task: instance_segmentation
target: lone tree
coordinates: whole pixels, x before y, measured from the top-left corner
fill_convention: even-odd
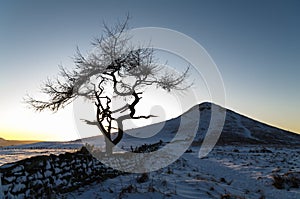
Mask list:
[[[92,121],[84,120],[87,124],[96,125],[105,137],[106,153],[111,154],[112,148],[120,142],[124,134],[123,127],[123,122],[130,119],[134,120],[138,119],[154,117],[153,115],[136,115],[136,106],[139,102],[143,93],[147,87],[154,85],[167,91],[184,89],[183,82],[188,73],[188,67],[181,75],[166,70],[158,64],[157,59],[154,59],[154,50],[150,47],[134,46],[130,45],[130,35],[126,34],[128,23],[128,17],[124,22],[116,24],[112,29],[104,24],[104,34],[92,42],[93,51],[84,57],[78,48],[74,58],[75,67],[72,71],[60,66],[59,76],[55,79],[48,79],[42,86],[41,92],[46,94],[48,98],[45,102],[28,96],[25,100],[37,111],[42,111],[48,109],[55,112],[69,104],[78,97],[83,97],[95,104],[96,110],[96,121]],[[113,97],[119,97],[124,101],[124,105],[119,107],[111,105]]]

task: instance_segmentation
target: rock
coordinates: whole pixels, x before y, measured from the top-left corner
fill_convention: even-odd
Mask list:
[[[12,173],[16,173],[20,172],[24,170],[24,167],[25,166],[21,165],[16,167],[12,170]]]
[[[18,184],[14,184],[12,191],[12,193],[17,193],[25,189],[26,188],[25,184],[19,183]]]

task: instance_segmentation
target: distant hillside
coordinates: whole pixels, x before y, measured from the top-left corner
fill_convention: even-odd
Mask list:
[[[31,141],[25,140],[27,141],[15,140],[6,140],[2,138],[0,138],[0,147],[13,146],[28,144],[36,143],[40,141]]]

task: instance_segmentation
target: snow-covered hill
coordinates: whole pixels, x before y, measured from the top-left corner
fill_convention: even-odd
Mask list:
[[[201,145],[208,130],[211,118],[211,114],[212,106],[216,106],[214,110],[220,110],[219,114],[226,113],[225,122],[222,129],[221,127],[222,132],[218,140],[217,145],[273,145],[300,146],[300,134],[294,133],[277,128],[252,119],[232,111],[211,103],[203,103],[192,108],[181,116],[162,123],[155,124],[140,128],[128,131],[127,133],[134,136],[125,135],[121,145],[130,145],[134,143],[143,143],[156,142],[160,140],[167,141],[173,139],[178,130],[181,120],[188,121],[187,124],[184,124],[180,127],[184,130],[189,128],[191,123],[199,121],[199,124],[193,142],[194,145]],[[155,135],[149,138],[141,138],[140,134],[147,134],[147,131],[151,133],[154,131],[158,131]],[[198,109],[200,118],[195,118],[189,117],[189,113]]]
[[[220,139],[219,138],[218,144],[253,144],[276,145],[296,145],[300,146],[300,135],[298,134],[283,130],[263,123],[252,119],[232,111],[227,109],[226,112],[226,118],[225,122]],[[199,105],[199,109],[201,110],[201,115],[204,114],[209,115],[211,104],[209,103],[204,103]],[[204,132],[201,129],[205,128],[201,122],[200,123],[198,134],[202,134]],[[204,117],[205,121],[208,119]]]

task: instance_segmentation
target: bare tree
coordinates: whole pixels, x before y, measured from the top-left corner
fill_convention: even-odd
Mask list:
[[[48,96],[48,100],[44,101],[37,100],[29,96],[25,100],[37,111],[48,109],[54,112],[66,106],[78,97],[84,97],[94,103],[96,108],[96,121],[83,120],[88,124],[97,125],[105,137],[106,149],[106,153],[111,154],[113,146],[117,145],[121,140],[123,136],[123,121],[130,119],[147,119],[155,116],[151,115],[136,115],[136,106],[140,100],[145,88],[153,85],[169,91],[176,89],[184,89],[183,82],[187,76],[189,67],[180,75],[166,70],[160,66],[154,56],[154,50],[150,47],[134,46],[129,44],[131,37],[127,34],[128,18],[124,22],[116,24],[112,29],[104,24],[104,33],[101,37],[94,40],[92,44],[94,50],[86,56],[82,55],[78,48],[74,59],[75,67],[72,71],[60,66],[60,72],[58,78],[53,80],[48,79],[42,87],[42,92]],[[122,98],[125,104],[119,107],[112,107],[112,97],[117,97]],[[108,93],[113,90],[113,95]]]

